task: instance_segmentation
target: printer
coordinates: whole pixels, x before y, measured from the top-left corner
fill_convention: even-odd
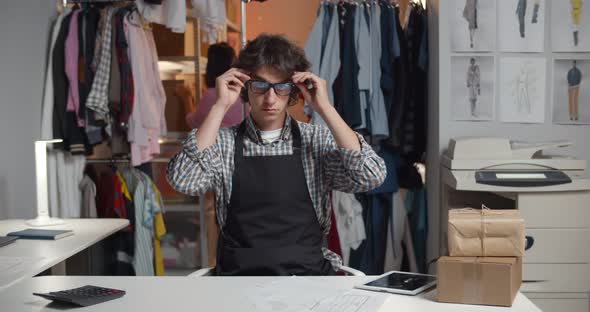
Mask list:
[[[590,180],[585,178],[586,161],[577,159],[567,156],[544,154],[545,150],[567,147],[573,145],[569,142],[564,141],[533,143],[511,141],[504,138],[456,138],[450,140],[448,151],[442,156],[443,178],[450,185],[456,189],[477,191],[522,192],[543,192],[561,190],[571,190],[590,189]]]
[[[526,234],[534,238],[534,246],[526,251],[523,260],[523,284],[521,291],[540,306],[561,306],[563,310],[574,311],[582,301],[585,311],[590,311],[590,179],[586,174],[586,161],[563,155],[549,153],[573,145],[566,141],[558,141],[535,143],[512,141],[506,138],[478,137],[451,138],[447,151],[442,155],[441,168],[440,255],[447,255],[448,209],[469,207],[478,208],[484,205],[493,209],[518,209],[525,220]]]

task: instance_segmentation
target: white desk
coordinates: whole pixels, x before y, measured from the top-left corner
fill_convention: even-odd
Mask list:
[[[27,277],[32,277],[60,263],[75,254],[89,247],[112,234],[124,228],[129,224],[128,220],[122,219],[65,219],[66,224],[57,226],[47,227],[43,227],[43,229],[65,229],[74,231],[74,235],[57,240],[28,240],[20,239],[9,245],[0,248],[0,261],[12,257],[20,257],[31,260],[19,266],[17,270],[0,270],[0,289],[1,289]],[[0,235],[5,235],[10,232],[22,230],[31,226],[26,225],[25,220],[0,220]]]
[[[48,300],[32,295],[33,292],[48,292],[84,286],[89,284],[126,290],[126,295],[122,298],[85,308],[84,311],[140,311],[144,312],[181,311],[253,311],[244,291],[256,286],[274,281],[280,278],[287,279],[292,277],[200,277],[196,278],[182,277],[120,277],[98,276],[43,276],[25,280],[0,292],[0,299],[3,311],[57,311],[64,306],[51,304]],[[542,311],[519,292],[512,308],[485,306],[448,304],[434,302],[435,290],[420,296],[411,296],[383,294],[387,299],[379,311],[434,312],[438,311],[487,312],[537,312]],[[324,280],[341,289],[349,289],[371,277],[337,277],[316,277],[310,278]]]

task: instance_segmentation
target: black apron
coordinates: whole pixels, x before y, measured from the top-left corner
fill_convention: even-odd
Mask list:
[[[323,258],[322,249],[323,234],[310,197],[305,177],[301,155],[301,135],[297,122],[292,119],[293,154],[281,156],[261,156],[243,157],[243,141],[246,130],[245,121],[239,126],[234,145],[234,169],[230,202],[227,213],[226,224],[222,229],[218,243],[216,275],[239,275],[254,276],[277,275],[332,275],[333,271],[330,262]]]

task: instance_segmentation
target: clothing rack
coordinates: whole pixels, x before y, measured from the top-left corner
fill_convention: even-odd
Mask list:
[[[135,0],[63,0],[64,5],[66,5],[68,3],[96,3],[115,2],[132,2]]]

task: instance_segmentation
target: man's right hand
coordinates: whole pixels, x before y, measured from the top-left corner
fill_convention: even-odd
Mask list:
[[[217,99],[215,105],[219,105],[223,107],[226,113],[232,105],[236,102],[239,96],[241,91],[245,86],[245,82],[251,79],[243,70],[235,68],[231,68],[223,74],[216,79],[216,87]]]

